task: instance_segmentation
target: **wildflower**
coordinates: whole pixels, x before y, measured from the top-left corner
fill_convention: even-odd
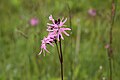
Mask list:
[[[41,50],[39,54],[39,56],[43,51],[44,50],[49,53],[49,52],[46,47],[47,44],[49,44],[49,45],[54,46],[52,43],[54,43],[55,41],[57,41],[57,40],[59,41],[59,40],[61,38],[61,39],[64,39],[62,33],[64,33],[65,35],[69,36],[69,34],[66,32],[66,30],[72,30],[70,28],[65,28],[63,26],[66,26],[64,24],[67,21],[67,18],[66,18],[65,21],[63,17],[62,20],[58,19],[58,20],[55,20],[53,19],[52,15],[49,16],[49,20],[52,21],[52,24],[49,23],[47,23],[47,26],[48,27],[47,30],[49,33],[47,37],[44,37],[44,39],[42,40],[42,44],[41,44]],[[63,20],[64,20],[64,21]]]
[[[38,19],[36,18],[32,18],[30,21],[31,26],[36,26],[38,23]]]
[[[89,15],[92,16],[96,16],[96,10],[94,9],[89,9],[88,12]]]
[[[69,34],[66,31],[66,30],[72,30],[70,28],[64,28],[63,26],[66,26],[64,24],[67,21],[67,18],[64,20],[64,18],[62,18],[62,20],[59,19],[58,20],[55,20],[52,18],[52,15],[50,15],[49,20],[51,20],[53,22],[53,24],[47,23],[48,27],[47,31],[48,31],[52,33],[52,32],[55,33],[57,35],[57,39],[59,41],[59,39],[61,37],[62,39],[65,39],[63,38],[62,33],[64,33],[66,36],[69,36]],[[64,21],[63,20],[64,20]]]
[[[42,39],[41,50],[39,54],[40,55],[43,51],[44,50],[49,53],[51,53],[47,50],[46,45],[47,44],[51,44],[49,45],[54,46],[52,43],[53,40],[48,37],[46,38],[45,36],[43,40]]]

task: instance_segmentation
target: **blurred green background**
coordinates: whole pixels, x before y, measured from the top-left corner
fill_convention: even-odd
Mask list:
[[[39,50],[40,52],[41,39],[47,34],[46,30],[47,22],[49,22],[49,18],[48,17],[52,14],[55,19],[65,17],[69,19],[66,23],[67,27],[70,27],[69,9],[70,8],[71,19],[72,27],[72,32],[69,31],[70,37],[68,37],[64,36],[65,40],[62,41],[63,46],[64,66],[64,76],[65,80],[108,80],[109,74],[109,66],[108,61],[107,50],[105,49],[105,45],[108,44],[109,38],[110,21],[111,9],[111,0],[0,0],[0,80],[60,80],[60,65],[56,49],[56,47],[52,47],[48,46],[48,50],[50,51],[50,54],[46,54],[45,58],[43,55],[38,56]],[[113,80],[120,80],[120,44],[120,1],[118,0],[117,5],[115,20],[113,31],[113,54],[114,52],[113,61]],[[39,21],[39,22],[36,26],[32,26],[30,25],[30,21],[32,17],[36,17]],[[97,10],[96,11],[96,15],[94,16],[91,15],[87,12],[91,9]],[[69,4],[69,8],[68,7]]]

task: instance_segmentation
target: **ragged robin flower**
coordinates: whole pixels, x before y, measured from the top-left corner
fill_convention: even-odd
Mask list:
[[[56,37],[59,42],[59,39],[61,37],[62,39],[65,39],[63,38],[62,33],[64,33],[65,35],[69,36],[69,34],[66,32],[66,30],[71,30],[70,28],[64,28],[65,25],[64,24],[67,21],[67,18],[66,18],[65,21],[63,17],[62,20],[59,19],[58,20],[55,20],[53,19],[52,15],[49,16],[49,20],[51,20],[53,24],[47,23],[48,27],[47,31],[48,31],[52,33],[52,32],[58,36]],[[64,20],[64,21],[63,20]]]
[[[71,30],[70,28],[64,28],[65,25],[64,24],[67,21],[67,18],[64,20],[64,18],[63,18],[61,20],[59,19],[58,20],[55,20],[53,19],[52,15],[49,16],[49,20],[52,21],[52,24],[49,23],[47,23],[47,26],[48,27],[47,30],[49,32],[47,37],[44,37],[44,39],[42,40],[42,44],[41,44],[41,50],[39,54],[41,54],[43,51],[44,50],[49,53],[49,52],[46,47],[47,44],[51,45],[51,46],[54,46],[52,43],[54,43],[55,41],[59,41],[61,37],[61,39],[64,39],[62,34],[64,33],[66,36],[69,36],[69,34],[66,32],[66,30]],[[64,21],[63,20],[64,20]]]

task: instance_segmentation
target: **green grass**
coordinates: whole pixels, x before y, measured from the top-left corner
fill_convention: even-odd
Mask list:
[[[109,23],[111,8],[111,0],[104,0],[100,1],[96,0],[64,0],[53,0],[55,1],[47,0],[8,0],[10,1],[5,0],[1,0],[0,3],[0,80],[60,80],[60,66],[58,56],[56,49],[56,47],[52,47],[48,46],[48,48],[51,53],[50,54],[46,54],[45,58],[43,55],[38,56],[39,50],[40,52],[41,39],[47,34],[46,29],[47,22],[49,22],[48,18],[50,14],[52,14],[54,18],[58,18],[67,17],[68,19],[67,23],[66,24],[68,28],[69,26],[69,11],[67,5],[67,4],[70,6],[72,19],[72,33],[70,37],[68,37],[64,36],[65,40],[62,41],[63,46],[64,66],[64,76],[65,80],[100,80],[99,76],[104,77],[108,80],[109,74],[109,67],[108,60],[107,51],[104,46],[108,43],[109,39],[109,35],[110,21]],[[117,9],[113,31],[113,51],[114,55],[113,62],[113,80],[119,80],[120,78],[120,70],[119,72],[120,66],[120,54],[119,56],[120,48],[120,26],[119,28],[120,22],[120,9],[119,4],[120,6],[120,1],[118,1],[117,6],[118,4]],[[39,24],[35,27],[34,27],[29,24],[29,20],[33,17],[37,17],[39,20]],[[87,12],[88,12],[89,8],[93,8],[97,10],[97,15],[94,17],[89,16]],[[102,71],[98,68],[102,65]],[[22,32],[25,36],[21,35]],[[71,33],[70,31],[67,33]]]

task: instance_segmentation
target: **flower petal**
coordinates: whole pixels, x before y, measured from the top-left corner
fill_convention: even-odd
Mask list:
[[[53,18],[51,14],[49,17],[49,20],[53,20]]]
[[[63,29],[63,33],[68,36],[70,35],[65,31]]]
[[[64,28],[64,30],[72,30],[69,28]]]
[[[63,22],[63,24],[67,21],[67,17]]]
[[[50,19],[55,25],[55,22],[51,14],[49,17],[49,21]]]
[[[41,50],[38,55],[40,55],[42,52],[42,48]]]

